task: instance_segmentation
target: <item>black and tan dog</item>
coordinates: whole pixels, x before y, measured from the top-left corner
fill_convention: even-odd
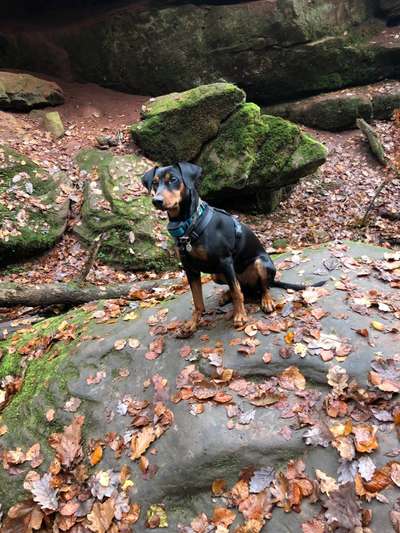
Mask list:
[[[265,313],[273,312],[274,304],[269,291],[269,287],[277,287],[301,290],[306,286],[275,281],[276,270],[272,261],[259,240],[249,228],[224,211],[211,207],[199,198],[195,185],[202,172],[200,167],[190,163],[184,162],[178,164],[164,167],[155,167],[145,173],[142,180],[144,185],[153,195],[153,203],[156,208],[167,212],[169,219],[168,229],[174,238],[180,258],[191,288],[194,304],[192,319],[188,324],[189,331],[195,331],[205,310],[202,292],[201,273],[211,273],[215,282],[228,285],[229,289],[223,298],[223,304],[232,299],[234,308],[233,318],[235,327],[243,326],[247,320],[244,304],[243,292],[254,291],[261,293],[261,308]],[[313,286],[319,286],[325,282],[320,282]]]

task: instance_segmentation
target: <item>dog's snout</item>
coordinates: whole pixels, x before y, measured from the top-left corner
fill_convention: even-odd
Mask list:
[[[155,196],[152,201],[154,206],[158,209],[162,209],[163,205],[163,198],[158,196]]]

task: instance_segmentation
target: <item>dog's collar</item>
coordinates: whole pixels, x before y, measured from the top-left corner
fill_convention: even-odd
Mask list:
[[[187,220],[178,222],[169,221],[167,228],[168,230],[181,250],[191,251],[191,243],[197,240],[208,224],[212,217],[213,209],[204,201],[200,200],[196,210]]]

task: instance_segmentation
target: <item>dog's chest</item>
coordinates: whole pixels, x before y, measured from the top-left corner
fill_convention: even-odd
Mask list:
[[[192,245],[191,247],[186,247],[181,250],[178,247],[177,250],[178,256],[183,266],[187,270],[191,270],[204,272],[209,273],[215,273],[217,265],[215,263],[215,259],[209,255],[206,249],[203,245]]]

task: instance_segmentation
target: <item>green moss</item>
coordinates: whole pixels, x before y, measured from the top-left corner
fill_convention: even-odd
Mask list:
[[[274,184],[274,177],[280,173],[286,164],[290,155],[300,142],[301,133],[299,127],[281,118],[267,115],[262,116],[264,123],[268,128],[268,133],[258,154],[257,161],[253,171],[258,175],[265,175],[268,171],[269,181],[265,184],[271,188]]]
[[[146,195],[138,196],[139,180],[148,167],[147,161],[134,155],[117,156],[98,150],[84,150],[77,155],[76,160],[80,167],[88,172],[97,172],[98,180],[87,180],[84,192],[84,203],[82,209],[82,221],[80,225],[75,226],[75,230],[84,242],[91,243],[98,234],[107,232],[98,256],[101,260],[107,263],[120,265],[131,270],[145,270],[152,269],[160,271],[177,267],[177,262],[172,250],[170,238],[166,231],[166,224],[153,208],[150,196]]]
[[[40,345],[39,338],[54,337],[60,325],[67,321],[68,323],[76,326],[76,337],[82,332],[85,322],[90,314],[84,310],[79,308],[66,314],[44,320],[28,329],[22,329],[9,336],[6,340],[0,342],[0,349],[4,356],[0,360],[0,379],[8,375],[18,376],[23,374],[23,370],[21,363],[30,354],[22,354],[21,350],[33,343],[36,345]],[[50,347],[48,353],[53,357],[59,352],[70,346],[70,342],[63,341],[59,341]]]
[[[19,446],[26,451],[34,442],[39,442],[44,456],[43,468],[46,470],[54,454],[47,444],[48,435],[56,431],[61,431],[66,419],[61,408],[69,397],[68,382],[79,375],[79,371],[74,364],[73,355],[74,349],[85,330],[87,321],[91,313],[80,307],[64,315],[42,321],[29,329],[16,332],[6,341],[0,342],[0,350],[8,349],[12,345],[17,351],[13,354],[6,354],[0,362],[0,375],[21,375],[23,379],[22,386],[1,414],[1,424],[7,425],[8,431],[0,440],[1,446],[5,449],[14,449]],[[32,341],[44,336],[53,336],[63,322],[76,325],[75,339],[55,341],[42,356],[28,361],[28,355],[22,355],[18,350]],[[21,479],[25,474],[18,476],[10,476],[5,469],[0,469],[0,501],[6,509],[25,497]],[[45,416],[49,408],[60,410],[54,422],[48,423]]]
[[[225,191],[231,189],[240,190],[245,188],[248,184],[250,172],[255,162],[258,150],[268,132],[269,128],[261,118],[260,109],[255,103],[245,103],[222,124],[216,139],[210,142],[203,150],[197,162],[203,169],[203,178],[201,184],[200,191],[203,196],[211,198],[218,195],[221,190]]]
[[[299,145],[286,164],[287,171],[294,172],[295,176],[298,171],[302,175],[314,172],[319,166],[325,162],[328,154],[327,148],[307,134],[303,134]]]
[[[65,179],[62,174],[52,177],[30,159],[5,146],[0,146],[0,263],[6,263],[50,248],[60,236],[64,230],[68,207],[66,199],[60,205],[56,202],[59,191],[59,184]],[[28,191],[44,208],[35,205],[29,201],[21,200],[21,195],[26,195]]]
[[[301,132],[298,126],[279,117],[260,114],[260,109],[256,104],[246,103],[241,106],[222,124],[218,136],[205,146],[197,162],[203,169],[203,176],[200,188],[201,195],[224,206],[229,198],[229,206],[244,210],[259,211],[272,211],[290,192],[293,184],[301,177],[316,170],[326,157],[326,149],[319,143]]]
[[[174,113],[175,111],[186,110],[193,108],[197,108],[199,104],[202,100],[208,100],[212,106],[215,99],[219,102],[222,96],[224,101],[231,99],[233,104],[238,103],[245,99],[245,94],[236,85],[227,83],[213,83],[215,84],[204,85],[179,93],[173,93],[155,98],[147,103],[142,114],[143,118],[150,118],[161,114]]]
[[[143,121],[132,126],[131,131],[134,139],[139,145],[147,156],[163,164],[194,159],[198,155],[203,144],[216,135],[221,123],[245,98],[244,92],[234,85],[226,83],[216,83],[197,87],[186,92],[169,94],[157,98],[147,104]]]

